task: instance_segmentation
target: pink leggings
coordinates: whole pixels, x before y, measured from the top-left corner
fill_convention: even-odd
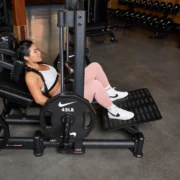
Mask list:
[[[109,82],[100,64],[93,62],[95,63],[92,63],[85,68],[85,72],[84,89],[84,98],[88,100],[91,103],[93,101],[94,97],[95,99],[99,104],[105,108],[109,108],[112,104],[111,100],[105,90],[105,89],[109,84]],[[55,94],[53,95],[56,95],[60,93],[60,87]]]

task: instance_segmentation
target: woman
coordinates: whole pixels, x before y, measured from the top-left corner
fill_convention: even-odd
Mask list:
[[[91,104],[94,98],[102,106],[108,110],[108,115],[110,119],[128,120],[134,117],[133,113],[122,109],[113,104],[112,102],[118,99],[125,98],[128,94],[127,92],[123,92],[117,91],[111,87],[105,74],[101,66],[97,63],[92,63],[86,67],[85,70],[84,94],[84,98],[88,100]],[[17,53],[19,58],[23,60],[27,67],[32,68],[36,70],[41,73],[44,79],[50,96],[54,96],[60,93],[60,74],[58,74],[54,67],[44,64],[39,64],[42,60],[41,53],[37,48],[33,42],[28,40],[20,41]],[[38,74],[31,71],[26,71],[25,78],[26,83],[29,90],[33,98],[37,104],[44,105],[49,98],[44,95],[45,89],[45,85],[42,79]]]

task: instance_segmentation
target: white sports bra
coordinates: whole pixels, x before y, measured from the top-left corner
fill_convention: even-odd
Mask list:
[[[51,88],[54,84],[57,78],[57,72],[55,68],[46,64],[43,64],[49,67],[49,70],[38,71],[43,75],[41,76],[43,76],[48,90],[52,89]],[[45,92],[45,88],[44,85],[41,89],[42,92]]]

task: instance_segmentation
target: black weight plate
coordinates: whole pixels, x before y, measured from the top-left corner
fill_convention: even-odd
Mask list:
[[[72,122],[70,126],[70,140],[78,140],[87,137],[92,130],[94,126],[95,116],[95,112],[91,105],[88,101],[81,97],[69,92],[67,92],[60,95],[58,95],[54,97],[49,100],[48,101],[41,110],[40,113],[40,122],[45,136],[59,140],[61,140],[61,139],[63,135],[64,124],[63,122],[66,117],[70,118]]]

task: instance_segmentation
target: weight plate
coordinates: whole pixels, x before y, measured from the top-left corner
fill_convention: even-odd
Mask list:
[[[89,102],[83,98],[72,93],[68,92],[53,97],[49,100],[47,102],[41,110],[40,113],[40,122],[45,136],[59,140],[61,140],[63,136],[64,130],[65,119],[68,118],[71,120],[70,129],[70,140],[78,140],[87,137],[92,130],[94,126],[95,118],[95,112],[93,108]]]

